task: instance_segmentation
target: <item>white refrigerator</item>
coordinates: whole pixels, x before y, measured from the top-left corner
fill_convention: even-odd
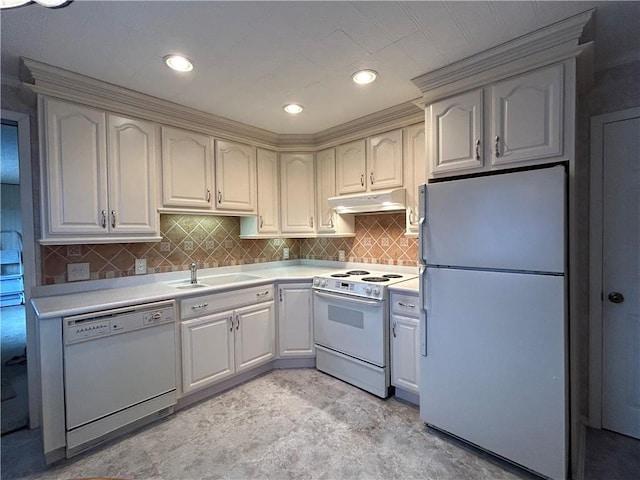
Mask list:
[[[421,329],[422,351],[420,370],[420,416],[429,426],[457,437],[546,477],[565,478],[567,473],[567,293],[566,279],[566,175],[563,165],[547,168],[440,182],[420,186],[420,288],[422,315]]]

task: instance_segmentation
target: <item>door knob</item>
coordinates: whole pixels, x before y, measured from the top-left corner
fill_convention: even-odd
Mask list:
[[[608,296],[608,300],[613,303],[619,304],[624,302],[624,297],[621,293],[617,292],[611,292]]]

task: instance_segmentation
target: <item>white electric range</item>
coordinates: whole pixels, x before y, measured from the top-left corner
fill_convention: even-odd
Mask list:
[[[383,398],[389,395],[390,378],[389,363],[389,323],[388,286],[400,282],[416,278],[417,275],[412,274],[356,269],[351,269],[318,276],[313,279],[314,337],[316,352],[316,368]]]

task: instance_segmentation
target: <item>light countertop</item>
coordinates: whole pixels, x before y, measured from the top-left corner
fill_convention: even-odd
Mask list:
[[[419,292],[419,278],[412,279],[390,285],[388,289],[392,292],[411,294],[417,295]]]
[[[170,283],[180,282],[187,283],[191,273],[187,271],[76,283],[37,287],[33,291],[32,304],[37,316],[42,320],[117,308],[146,303],[174,299],[179,300],[184,298],[269,284],[277,282],[310,281],[315,276],[346,268],[372,268],[372,264],[356,264],[325,261],[296,260],[289,261],[216,268],[198,270],[198,280],[206,285],[207,279],[222,275],[245,274],[258,277],[240,281],[235,281],[193,289],[180,289]],[[410,280],[389,286],[396,291],[407,291],[418,293],[417,280]],[[416,274],[415,268],[384,265],[385,270]]]

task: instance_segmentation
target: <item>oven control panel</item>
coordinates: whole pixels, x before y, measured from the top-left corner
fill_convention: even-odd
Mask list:
[[[315,277],[313,283],[313,288],[317,290],[347,294],[367,298],[382,300],[386,298],[386,290],[383,286],[373,285],[365,282],[349,281],[342,279]]]

